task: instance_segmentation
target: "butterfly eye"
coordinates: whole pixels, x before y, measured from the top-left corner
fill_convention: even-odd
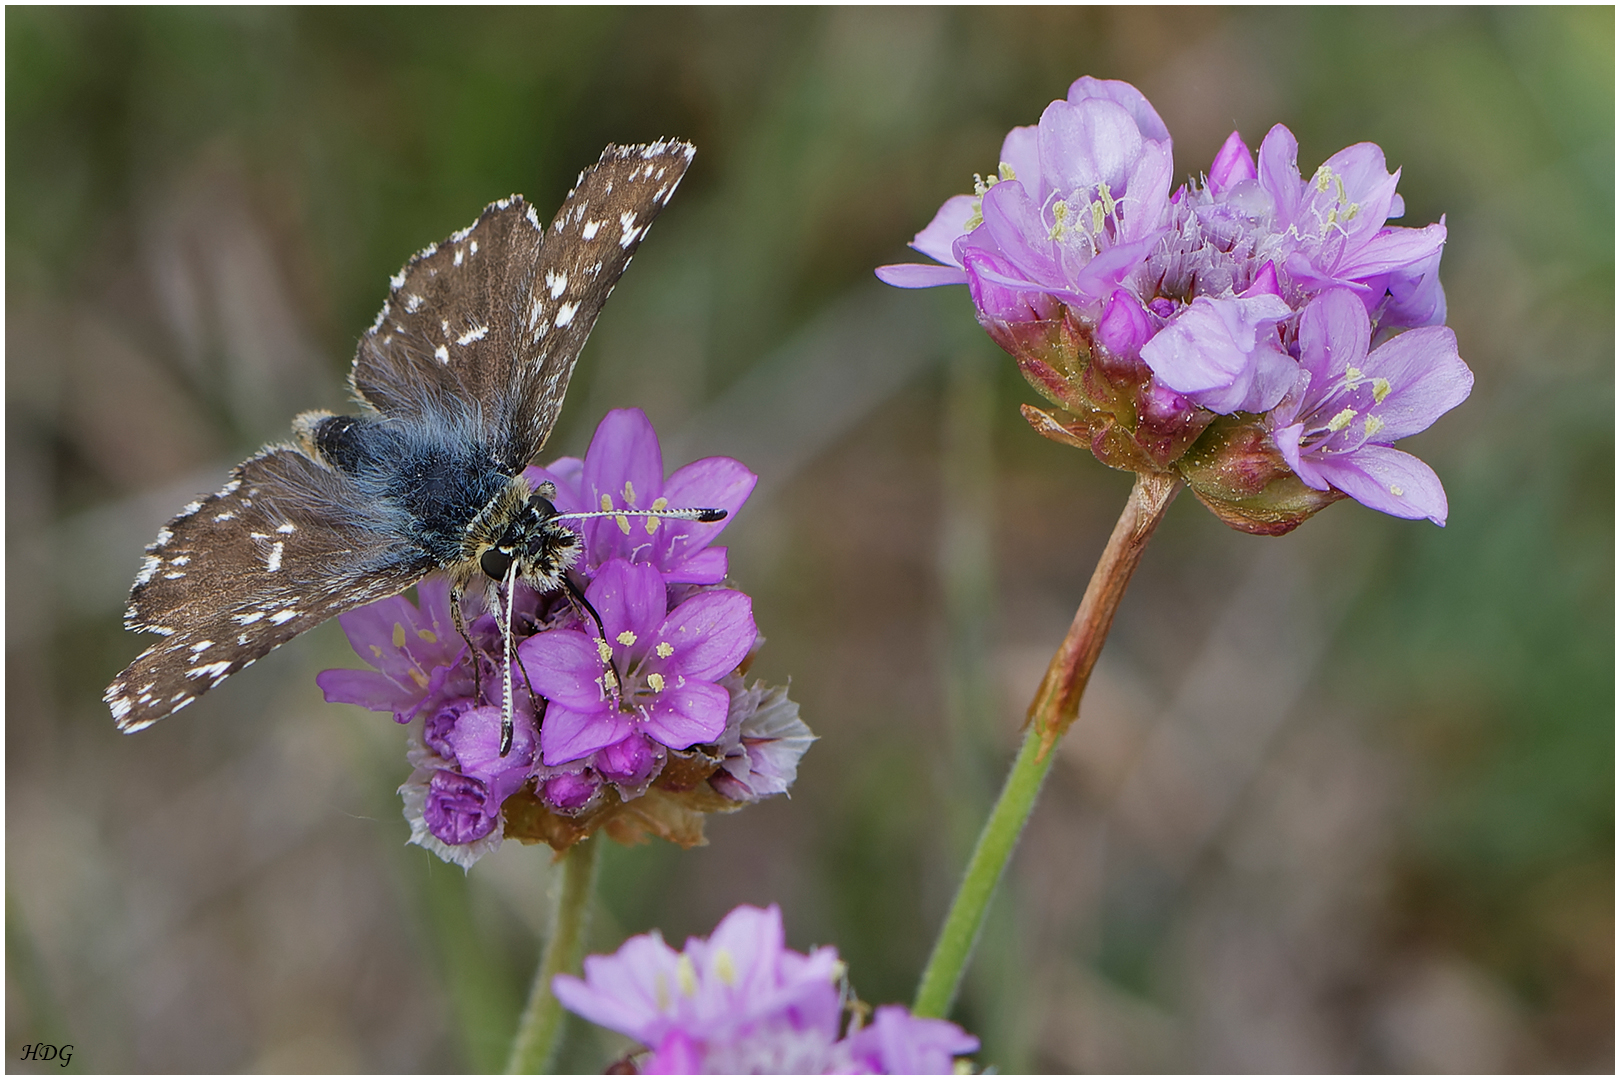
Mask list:
[[[484,573],[490,578],[498,581],[504,578],[512,562],[512,555],[497,548],[491,547],[484,552],[480,558],[480,565]]]

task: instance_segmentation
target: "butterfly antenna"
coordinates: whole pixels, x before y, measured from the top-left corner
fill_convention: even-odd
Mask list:
[[[726,510],[718,508],[678,508],[658,510],[633,510],[629,509],[582,512],[566,512],[553,515],[551,520],[566,519],[582,519],[612,517],[646,517],[693,521],[707,523],[717,522],[725,519],[729,515]]]

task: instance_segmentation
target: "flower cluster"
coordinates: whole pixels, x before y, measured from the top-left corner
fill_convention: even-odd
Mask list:
[[[630,842],[650,833],[687,846],[702,842],[702,817],[787,791],[812,737],[783,689],[745,683],[745,673],[760,642],[749,596],[726,586],[727,551],[711,544],[748,497],[757,478],[732,458],[708,458],[666,476],[656,432],[640,410],[617,410],[603,419],[584,459],[565,458],[525,474],[532,484],[553,483],[559,512],[661,510],[671,507],[724,508],[726,520],[705,522],[619,515],[580,520],[584,553],[573,569],[601,626],[563,592],[540,595],[519,583],[511,622],[516,643],[512,745],[501,754],[503,640],[495,614],[486,611],[468,623],[471,650],[454,628],[448,582],[432,577],[418,585],[416,606],[400,595],[339,617],[354,649],[374,670],[329,669],[317,677],[327,699],[387,712],[411,729],[408,759],[414,771],[401,790],[414,841],[465,867],[509,837],[564,849],[599,829]]]
[[[1280,535],[1344,495],[1388,514],[1444,523],[1448,509],[1443,488],[1430,467],[1391,444],[1426,427],[1469,395],[1473,380],[1448,329],[1438,268],[1446,233],[1443,221],[1418,229],[1387,225],[1405,211],[1380,148],[1367,142],[1341,150],[1304,179],[1298,170],[1296,138],[1280,124],[1267,133],[1256,156],[1234,131],[1202,179],[1171,191],[1171,138],[1149,101],[1128,83],[1083,77],[1031,127],[1015,128],[1004,140],[998,173],[948,201],[911,245],[937,263],[882,266],[878,277],[901,288],[967,283],[981,323],[1058,412],[1024,406],[1031,425],[1048,438],[1089,449],[1107,465],[1140,473],[1176,473],[1225,522],[1246,531]]]
[[[631,1061],[639,1072],[650,1074],[936,1074],[953,1072],[954,1057],[977,1051],[978,1040],[947,1021],[914,1017],[904,1006],[880,1006],[865,1024],[858,1022],[866,1008],[848,1000],[843,965],[831,946],[804,955],[785,948],[781,914],[776,905],[764,910],[744,905],[725,916],[709,939],[690,938],[680,953],[668,946],[657,932],[630,938],[614,955],[587,957],[584,979],[561,974],[552,980],[553,993],[566,1008],[596,1023],[634,1038],[648,1050]]]

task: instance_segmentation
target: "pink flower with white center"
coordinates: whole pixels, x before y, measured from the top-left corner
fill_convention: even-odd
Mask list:
[[[586,590],[586,596],[600,616],[607,640],[576,630],[552,630],[534,635],[519,646],[519,655],[536,692],[550,701],[539,736],[544,765],[560,765],[640,735],[673,750],[717,740],[725,730],[731,696],[717,682],[735,668],[754,646],[757,635],[749,597],[733,590],[703,590],[669,611],[665,579],[651,566],[614,558],[601,568]]]

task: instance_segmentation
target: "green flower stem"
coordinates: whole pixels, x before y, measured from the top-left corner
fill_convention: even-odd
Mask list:
[[[1054,656],[1029,709],[1026,736],[1001,793],[979,837],[963,879],[921,979],[913,1007],[915,1015],[943,1019],[951,1007],[1003,871],[1030,816],[1040,788],[1054,760],[1052,747],[1078,715],[1079,703],[1124,592],[1152,534],[1182,484],[1173,476],[1139,474],[1064,640]]]
[[[562,884],[553,924],[512,1048],[505,1072],[509,1074],[544,1073],[550,1069],[556,1057],[565,1013],[551,991],[552,976],[562,973],[578,973],[582,962],[590,902],[594,889],[599,841],[589,837],[570,848],[562,860]]]

